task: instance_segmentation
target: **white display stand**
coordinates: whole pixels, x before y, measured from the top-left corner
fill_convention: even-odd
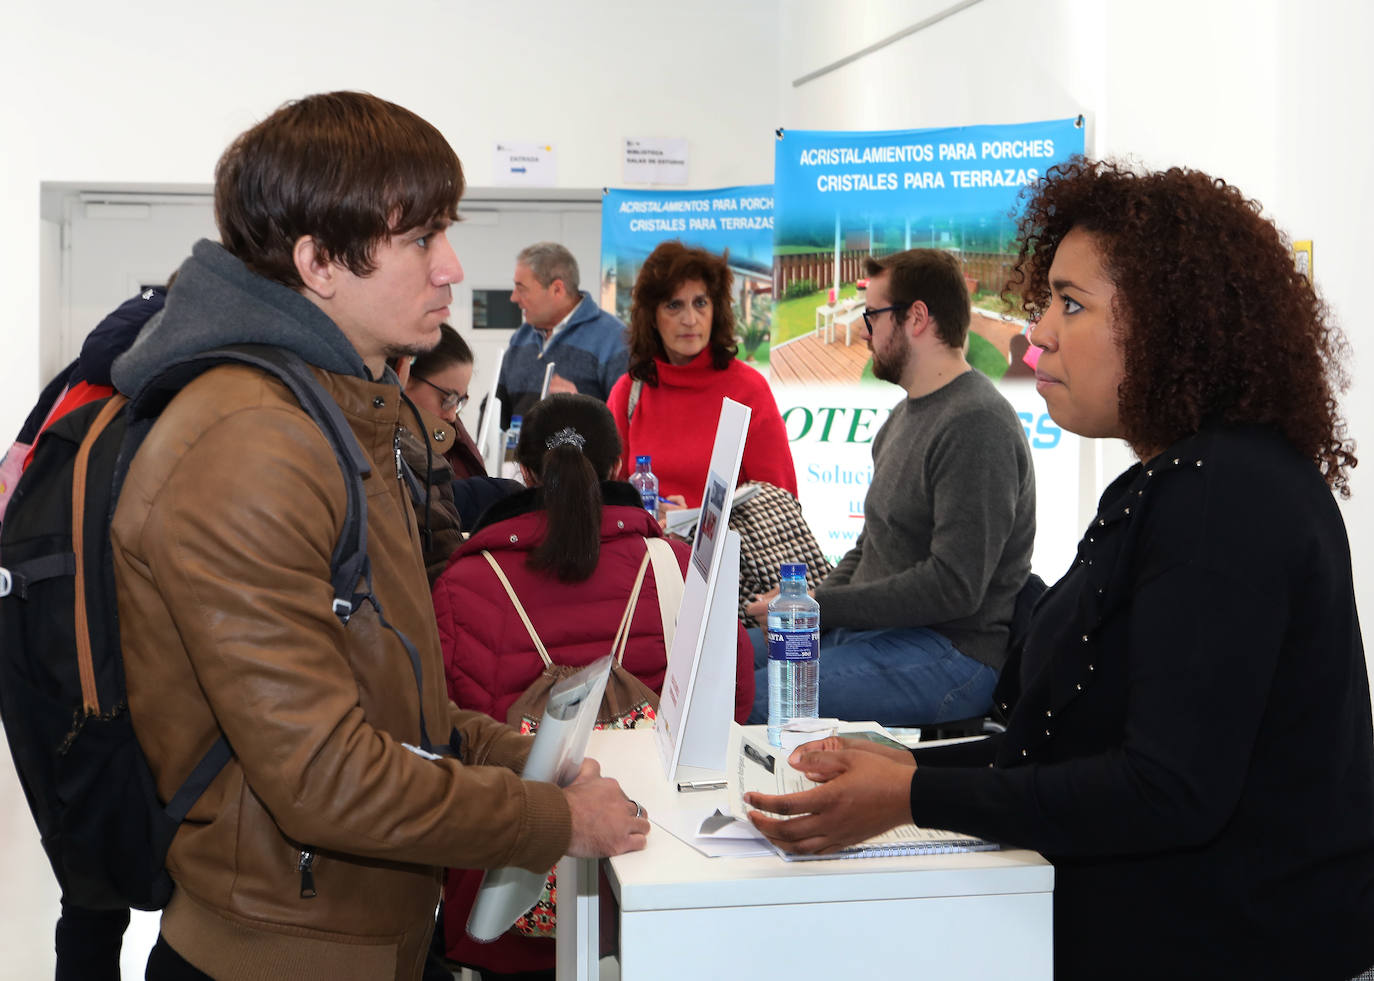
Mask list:
[[[482,458],[487,474],[499,477],[504,447],[503,433],[499,424],[502,406],[497,394],[503,360],[509,348],[503,348],[496,358],[491,385],[484,402],[476,443],[478,451]]]
[[[724,770],[736,660],[736,609],[739,575],[739,536],[728,530],[728,521],[751,412],[749,407],[725,397],[722,402],[716,437],[702,498],[701,513],[686,576],[676,632],[661,693],[655,740],[666,780],[673,781],[680,764]]]
[[[677,730],[677,766],[665,769],[666,778],[672,782],[681,766],[723,769],[727,758],[730,727],[734,714],[738,641],[737,589],[732,586],[739,581],[741,539],[737,532],[727,529],[717,574],[721,587],[710,591],[710,605],[706,617],[704,642],[699,650],[693,651],[694,668],[687,697],[682,704]]]

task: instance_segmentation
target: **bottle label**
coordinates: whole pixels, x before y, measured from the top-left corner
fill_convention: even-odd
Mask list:
[[[657,493],[649,489],[641,489],[641,498],[643,507],[652,514],[657,513]]]
[[[767,630],[768,652],[769,660],[808,661],[818,659],[820,629],[810,630],[787,630],[771,629]]]

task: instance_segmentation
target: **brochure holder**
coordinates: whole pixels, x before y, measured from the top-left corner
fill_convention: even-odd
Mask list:
[[[499,424],[502,412],[502,404],[497,394],[503,361],[508,349],[503,348],[496,360],[489,391],[483,402],[483,409],[480,420],[476,444],[488,475],[499,476],[504,452],[503,433]]]
[[[739,577],[739,536],[727,527],[751,412],[748,407],[725,397],[722,402],[715,443],[703,493],[701,512],[686,578],[676,631],[662,690],[655,739],[667,780],[675,780],[679,764],[724,771],[732,713],[737,643],[736,609]]]

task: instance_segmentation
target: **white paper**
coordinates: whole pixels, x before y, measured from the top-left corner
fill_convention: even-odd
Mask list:
[[[785,723],[780,732],[782,753],[789,755],[796,748],[806,743],[826,738],[836,734],[840,720],[831,718],[822,719],[816,718],[797,718]]]
[[[688,141],[684,138],[627,138],[625,142],[622,173],[625,182],[667,185],[684,185],[688,183]]]
[[[679,535],[685,538],[689,535],[696,524],[700,513],[700,508],[682,508],[665,511],[664,529],[666,533]]]
[[[788,753],[768,743],[762,726],[747,732],[737,724],[732,724],[730,734],[730,767],[727,771],[727,797],[731,814],[745,821],[751,810],[769,813],[744,803],[744,794],[751,792],[772,795],[784,795],[798,793],[819,786],[787,763]],[[967,835],[940,829],[922,827],[910,823],[897,826],[837,853],[816,856],[796,855],[775,849],[786,860],[840,858],[863,856],[867,851],[880,856],[920,851],[938,852],[996,849],[996,845]],[[883,731],[876,723],[844,723],[846,731]]]
[[[612,656],[606,655],[556,684],[551,691],[544,713],[522,772],[522,779],[568,785],[575,779],[581,765],[611,669]],[[512,866],[489,869],[485,874],[467,921],[468,935],[481,942],[492,941],[511,927],[521,914],[533,906],[542,892],[547,873]]]
[[[553,187],[557,182],[556,153],[552,144],[543,144],[528,142],[500,142],[495,145],[493,169],[493,182],[499,185]]]
[[[717,807],[709,804],[698,807],[677,808],[668,813],[656,811],[651,815],[651,822],[700,853],[711,858],[747,857],[773,854],[773,848],[748,824],[751,834],[736,832],[729,834],[700,835],[701,824],[719,812]]]
[[[697,836],[701,838],[763,840],[763,835],[749,822],[738,819],[717,807],[702,819],[697,830]]]
[[[665,532],[686,537],[691,535],[699,519],[700,507],[680,508],[666,511],[663,525]],[[762,485],[754,482],[736,488],[732,501],[732,510],[739,505],[757,495]]]

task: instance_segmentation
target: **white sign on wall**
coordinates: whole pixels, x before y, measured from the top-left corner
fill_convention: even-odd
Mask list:
[[[556,185],[556,153],[552,145],[526,142],[499,142],[495,145],[493,171],[493,183],[500,185],[552,187]]]
[[[625,142],[623,164],[623,180],[627,183],[641,183],[665,185],[684,185],[688,183],[688,141],[684,138],[627,138]]]

